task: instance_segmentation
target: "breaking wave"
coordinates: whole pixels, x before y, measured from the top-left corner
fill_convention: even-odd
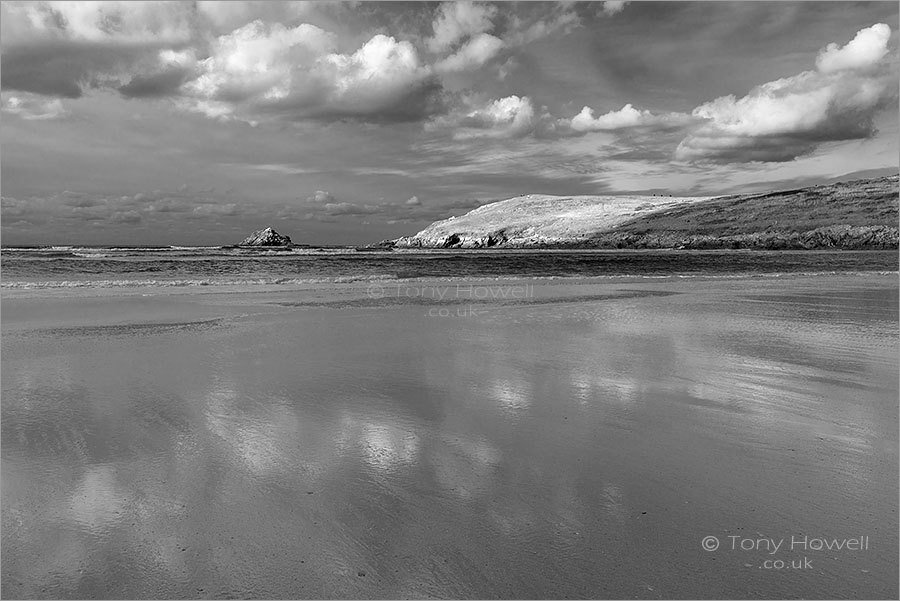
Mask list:
[[[683,251],[455,252],[359,252],[350,248],[245,249],[230,247],[188,247],[130,248],[67,246],[33,248],[3,248],[0,257],[2,269],[1,289],[269,286],[362,282],[387,279],[536,279],[605,278],[778,277],[782,275],[813,275],[865,273],[897,273],[898,257],[895,251]]]
[[[177,279],[127,279],[81,280],[23,281],[0,281],[0,288],[19,289],[111,288],[152,287],[239,286],[330,284],[396,280],[396,276],[383,274],[381,275],[324,277],[316,278],[251,278],[229,279],[207,278]]]

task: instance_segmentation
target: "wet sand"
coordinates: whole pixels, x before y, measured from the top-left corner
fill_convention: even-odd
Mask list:
[[[142,289],[106,291],[4,291],[2,307],[2,592],[4,598],[383,598],[424,597],[499,598],[897,598],[898,587],[898,282],[896,274],[729,278],[416,282],[193,292]],[[713,552],[701,546],[710,535],[720,542]]]

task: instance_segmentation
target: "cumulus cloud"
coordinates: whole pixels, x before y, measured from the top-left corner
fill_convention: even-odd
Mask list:
[[[508,138],[521,137],[533,132],[536,121],[535,110],[531,98],[513,95],[495,100],[473,110],[459,111],[435,119],[427,124],[427,129],[434,131],[451,131],[453,139],[484,138]]]
[[[501,137],[511,137],[523,135],[529,131],[533,126],[535,115],[534,107],[530,98],[514,95],[496,100],[483,109],[470,113],[463,125],[465,126],[499,132]]]
[[[603,2],[601,10],[602,14],[608,17],[622,12],[627,4],[630,3],[626,0],[608,0]]]
[[[448,111],[452,94],[444,89],[445,76],[459,89],[460,76],[506,60],[503,74],[513,66],[512,55],[517,47],[580,24],[571,5],[555,4],[522,11],[503,11],[493,4],[477,2],[446,2],[435,8],[429,32],[398,37],[382,32],[351,45],[334,32],[336,19],[322,16],[336,10],[314,4],[254,2],[84,2],[6,2],[2,4],[2,84],[4,89],[64,98],[78,98],[91,88],[114,88],[127,98],[173,98],[180,107],[218,119],[241,119],[253,124],[265,119],[355,119],[372,122],[421,120]]]
[[[311,59],[333,50],[335,43],[334,37],[315,26],[303,24],[290,29],[280,24],[269,24],[256,20],[228,34],[220,36],[213,42],[210,56],[198,63],[201,75],[186,86],[187,93],[203,98],[238,103],[257,97],[265,99],[281,99],[288,95],[296,73],[294,65],[308,63]]]
[[[460,2],[446,2],[440,5],[432,23],[433,35],[425,41],[429,51],[439,53],[452,49],[459,41],[491,30],[493,26],[493,20],[499,10],[493,5],[468,1]]]
[[[314,194],[307,197],[307,202],[323,203],[327,203],[334,202],[335,199],[333,195],[329,192],[321,190],[317,190]]]
[[[723,162],[788,161],[811,152],[823,142],[868,138],[874,134],[874,117],[882,109],[896,105],[897,87],[896,61],[887,61],[890,28],[883,23],[860,31],[852,41],[842,47],[832,43],[819,53],[814,70],[763,84],[754,88],[744,97],[724,96],[698,106],[692,115],[707,122],[680,143],[675,158],[688,161],[707,160]]]
[[[551,139],[582,136],[590,132],[612,132],[620,136],[634,135],[633,129],[639,132],[672,132],[681,130],[698,119],[684,113],[666,113],[658,114],[635,108],[630,104],[596,117],[592,108],[585,106],[580,113],[571,118],[554,118],[544,106],[537,109],[530,97],[513,95],[480,104],[475,103],[471,98],[463,99],[463,108],[458,108],[446,115],[435,117],[425,125],[427,130],[437,132],[451,132],[453,139],[460,140],[478,138],[518,138],[529,136],[536,138]]]
[[[307,22],[292,26],[255,19],[219,35],[211,34],[204,19],[220,27],[246,20],[249,8],[266,13],[265,5],[242,5],[240,10],[217,4],[203,4],[195,11],[190,3],[45,2],[2,5],[3,17],[2,87],[58,97],[77,98],[89,87],[113,87],[127,97],[176,97],[181,106],[218,118],[238,117],[252,122],[267,115],[294,118],[334,118],[354,117],[369,120],[413,120],[442,108],[442,89],[432,66],[422,63],[412,43],[379,33],[349,53],[340,52],[337,35]],[[480,61],[490,45],[481,39],[454,60],[461,66]]]
[[[215,36],[230,32],[252,21],[259,19],[269,22],[279,22],[286,23],[314,19],[318,8],[327,8],[328,4],[290,1],[286,2],[266,0],[201,0],[196,3],[198,13],[209,25]]]
[[[889,52],[887,47],[891,34],[891,29],[887,24],[879,23],[858,32],[854,38],[844,46],[840,47],[834,43],[830,44],[820,52],[816,60],[816,66],[819,72],[827,74],[845,70],[865,70],[874,67]]]
[[[431,94],[438,91],[440,86],[432,76],[431,69],[421,64],[415,47],[408,41],[397,41],[394,37],[380,34],[372,38],[352,55],[332,54],[325,57],[324,64],[328,66],[327,72],[333,79],[328,105],[333,110],[342,110],[349,114],[390,113],[396,116],[417,116],[428,112],[430,102],[439,102],[438,98],[430,98]]]
[[[687,115],[672,113],[657,115],[647,110],[635,109],[630,102],[617,111],[610,111],[598,117],[594,117],[594,110],[585,105],[580,113],[567,122],[574,132],[610,131],[641,126],[664,125],[673,125],[682,124],[691,119]]]
[[[441,104],[440,87],[429,68],[421,63],[414,45],[382,34],[375,35],[352,54],[335,53],[336,41],[334,35],[312,25],[304,24],[291,28],[254,21],[229,34],[220,37],[214,42],[212,55],[197,64],[201,75],[183,86],[183,94],[194,100],[193,108],[214,117],[227,116],[244,111],[253,114],[279,114],[300,117],[364,117],[400,120],[419,118]]]

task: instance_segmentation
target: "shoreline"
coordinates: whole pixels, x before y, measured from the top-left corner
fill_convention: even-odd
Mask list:
[[[304,308],[377,310],[404,307],[431,307],[469,305],[480,308],[503,309],[560,302],[579,303],[628,297],[637,291],[666,292],[690,297],[701,284],[704,295],[794,287],[798,290],[813,290],[819,286],[874,285],[883,290],[899,287],[897,271],[755,274],[710,274],[659,276],[481,277],[434,277],[369,280],[343,283],[321,282],[301,284],[196,286],[144,286],[101,288],[90,287],[31,289],[1,289],[0,300],[3,315],[2,330],[8,332],[19,328],[22,321],[39,322],[41,314],[50,311],[53,323],[59,324],[73,318],[65,316],[71,303],[85,308],[92,316],[87,323],[103,323],[104,306],[109,303],[135,307],[127,310],[129,315],[140,308],[144,311],[134,323],[193,321],[199,318],[228,318],[245,313],[242,307],[267,312]],[[106,320],[123,324],[122,316],[111,313]]]
[[[44,280],[35,282],[22,280],[0,284],[0,299],[76,296],[113,296],[146,295],[151,292],[155,295],[181,295],[226,294],[280,292],[290,293],[307,290],[336,289],[353,289],[375,285],[429,285],[444,282],[456,283],[527,282],[579,285],[678,281],[687,280],[696,281],[782,279],[788,278],[875,277],[900,275],[900,270],[829,270],[804,272],[788,271],[749,273],[685,273],[666,275],[649,274],[567,275],[532,276],[528,275],[436,276],[403,277],[389,276],[340,276],[333,278],[273,278],[280,281],[263,281],[269,278],[253,278],[235,283],[229,280],[221,281],[173,279],[169,280]]]

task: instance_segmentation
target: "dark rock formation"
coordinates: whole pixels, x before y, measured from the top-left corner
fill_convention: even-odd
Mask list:
[[[385,239],[380,242],[366,245],[361,247],[356,247],[356,251],[390,251],[394,250],[395,246],[395,240]]]
[[[273,228],[269,227],[263,230],[256,231],[241,242],[239,246],[291,246],[292,242],[289,236],[284,236],[278,233]]]

